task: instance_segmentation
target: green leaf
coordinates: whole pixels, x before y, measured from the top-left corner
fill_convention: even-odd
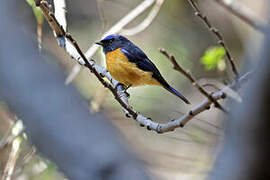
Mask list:
[[[34,0],[26,0],[26,1],[32,8],[34,14],[36,18],[38,24],[43,24],[44,18],[42,12],[39,7],[36,7],[35,2]]]
[[[38,6],[37,8],[34,4],[34,6],[32,6],[34,14],[36,18],[38,24],[43,24],[44,18],[41,10]]]
[[[26,0],[29,5],[32,6],[35,4],[34,0]]]
[[[42,26],[44,21],[44,17],[42,12],[40,8],[38,7],[36,7],[35,2],[34,0],[26,0],[27,3],[31,6],[37,22],[37,36],[38,46],[39,50],[41,50],[42,34]]]
[[[226,52],[224,48],[222,47],[217,46],[215,47],[209,48],[204,54],[201,58],[200,61],[204,66],[206,70],[212,70],[218,67],[219,64],[223,61],[224,61],[224,57]]]

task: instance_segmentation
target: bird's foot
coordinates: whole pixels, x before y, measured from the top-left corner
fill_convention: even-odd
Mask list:
[[[126,86],[120,83],[118,83],[115,87],[116,90],[121,91],[125,93],[128,99],[130,96],[130,95],[127,91],[131,86],[132,85]]]
[[[127,85],[129,86],[125,86],[124,91],[128,98],[130,97],[130,94],[126,91],[133,85]]]

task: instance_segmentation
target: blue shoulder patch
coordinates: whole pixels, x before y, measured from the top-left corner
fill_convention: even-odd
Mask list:
[[[152,63],[141,49],[134,45],[133,45],[129,47],[125,47],[120,49],[127,57],[129,61],[136,64],[138,68],[144,71],[152,72],[153,73],[152,77],[156,79],[160,82],[163,83],[164,79],[162,78],[160,73],[159,71],[153,63]]]

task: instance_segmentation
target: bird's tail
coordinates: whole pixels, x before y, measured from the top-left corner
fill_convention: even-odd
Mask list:
[[[187,104],[190,104],[190,102],[180,93],[176,90],[170,86],[168,85],[169,86],[164,86],[165,90],[166,88],[167,90],[181,99]]]
[[[161,87],[162,86],[167,90],[184,101],[186,104],[191,104],[183,95],[169,85],[166,81],[162,76],[158,76],[154,78],[160,83]]]

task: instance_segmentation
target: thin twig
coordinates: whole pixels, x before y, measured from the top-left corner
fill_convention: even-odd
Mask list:
[[[30,150],[24,155],[21,161],[18,162],[21,162],[17,164],[16,170],[13,176],[15,180],[16,179],[17,179],[19,175],[22,175],[20,174],[24,171],[25,165],[26,167],[28,163],[35,157],[36,153],[36,149],[33,145]]]
[[[205,15],[201,13],[200,9],[199,9],[197,4],[192,0],[188,0],[188,1],[195,12],[195,15],[199,17],[205,24],[210,31],[218,38],[218,42],[225,50],[227,59],[229,62],[231,66],[232,70],[236,77],[237,80],[239,78],[239,74],[234,63],[234,61],[231,55],[227,46],[224,41],[223,35],[221,34],[217,28],[213,27],[208,19]]]
[[[256,29],[262,32],[265,32],[265,30],[269,25],[270,24],[266,24],[263,20],[259,18],[249,9],[241,4],[241,5],[236,2],[233,0],[214,0],[215,2],[227,10],[234,15],[240,19],[244,22]]]
[[[207,92],[204,88],[199,85],[189,72],[185,71],[177,62],[174,56],[169,54],[164,48],[160,48],[159,51],[170,60],[173,65],[173,69],[179,72],[185,76],[192,84],[194,86],[206,97],[212,102],[214,103],[215,107],[219,108],[220,109],[225,112],[227,112],[212,96],[212,95]]]
[[[108,88],[114,96],[115,98],[121,106],[127,116],[131,117],[138,122],[143,126],[146,126],[148,130],[153,130],[159,133],[163,133],[175,130],[175,128],[182,127],[191,119],[198,114],[210,108],[212,102],[207,98],[199,105],[197,106],[182,117],[176,120],[163,124],[157,123],[137,112],[129,105],[128,100],[128,96],[125,91],[125,88],[114,79],[106,69],[102,67],[97,65],[92,59],[88,61],[84,54],[82,52],[80,48],[77,43],[70,34],[65,32],[58,22],[53,13],[47,10],[47,3],[39,0],[35,0],[37,5],[39,5],[47,21],[57,21],[55,22],[49,23],[54,31],[58,31],[63,33],[63,37],[67,39],[72,45],[76,51],[77,54],[81,57],[75,60],[83,65],[89,69],[98,79],[102,83],[104,87]],[[223,90],[213,93],[212,97],[216,100],[227,97],[226,96]],[[233,82],[229,87],[239,85],[244,81],[246,76],[242,76],[245,77],[236,82],[238,83]],[[105,77],[112,83],[109,83],[102,78]],[[73,54],[70,56],[74,58]]]
[[[156,0],[144,0],[144,1],[131,11],[125,16],[121,19],[106,32],[102,35],[100,39],[104,38],[109,35],[118,33],[127,25],[131,22],[137,17],[150,7]],[[77,64],[72,68],[72,69],[71,73],[68,76],[65,82],[65,84],[68,84],[72,82],[74,78],[78,75],[82,68],[83,67]],[[94,44],[92,44],[90,48],[89,48],[86,53],[86,57],[89,61],[91,59],[94,54],[95,54],[99,47],[98,45]],[[135,35],[135,32],[134,34],[131,35]],[[147,24],[150,25],[150,24],[151,23]]]

